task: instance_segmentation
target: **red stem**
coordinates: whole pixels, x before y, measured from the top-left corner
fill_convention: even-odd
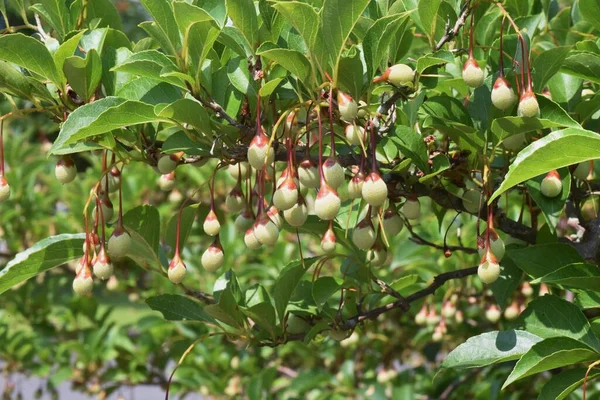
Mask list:
[[[1,121],[0,122],[0,176],[3,176],[5,171],[4,147],[3,136],[3,132],[4,120],[3,120]]]
[[[369,121],[370,129],[371,148],[372,150],[372,172],[376,173],[378,172],[376,158],[376,142],[374,128],[372,120]]]
[[[502,20],[501,24],[499,48],[500,55],[499,60],[499,77],[504,78],[503,56],[503,32],[504,30],[505,16]]]
[[[320,178],[321,182],[324,182],[323,163],[322,156],[323,158],[323,143],[322,122],[320,108],[318,108],[317,111],[318,124],[319,136],[319,162]]]
[[[329,97],[329,120],[331,139],[331,152],[330,157],[333,157],[335,160],[335,137],[334,133],[333,116],[333,100],[332,102],[333,94],[333,87],[330,88]]]
[[[123,214],[122,193],[122,188],[123,176],[122,172],[124,168],[122,168],[121,171],[121,179],[119,179],[119,214],[117,224],[117,228],[123,228],[122,219],[123,221]]]
[[[473,59],[473,43],[474,41],[473,36],[474,16],[474,10],[471,14],[470,32],[469,35],[469,59]]]

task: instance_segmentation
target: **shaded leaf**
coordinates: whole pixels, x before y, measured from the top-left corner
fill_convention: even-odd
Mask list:
[[[184,296],[173,294],[165,294],[151,297],[145,300],[146,304],[153,310],[161,312],[166,320],[175,321],[201,321],[213,324],[218,324],[213,318],[204,311],[198,302]]]

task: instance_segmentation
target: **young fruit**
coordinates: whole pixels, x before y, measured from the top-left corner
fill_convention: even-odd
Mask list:
[[[365,143],[366,137],[366,133],[364,128],[360,126],[350,124],[345,127],[344,131],[346,138],[351,145],[361,146],[361,144]]]
[[[464,314],[461,310],[457,310],[455,315],[454,319],[458,324],[462,324],[464,321]]]
[[[577,179],[584,181],[588,180],[589,181],[594,180],[595,176],[594,163],[593,159],[589,161],[581,162],[577,166],[573,174]]]
[[[77,170],[71,157],[66,156],[59,159],[55,167],[55,175],[58,181],[62,184],[67,184],[73,181],[77,174]]]
[[[113,218],[114,214],[114,207],[107,194],[106,193],[102,195],[101,195],[99,200],[98,203],[100,204],[102,211],[102,216],[104,220],[104,222],[108,224]],[[95,206],[93,213],[94,217],[96,214],[96,208]]]
[[[388,239],[391,237],[395,236],[401,232],[403,228],[404,224],[402,218],[398,215],[396,211],[390,208],[385,211],[383,219],[383,229]]]
[[[222,266],[224,258],[224,254],[223,249],[217,236],[215,240],[207,249],[203,254],[201,260],[202,265],[205,270],[209,272],[214,272]]]
[[[505,245],[504,241],[500,238],[495,230],[490,230],[490,249],[493,254],[499,262],[503,259],[505,252]],[[484,257],[486,250],[486,246],[487,230],[483,232],[480,238],[478,238],[478,252],[480,257]]]
[[[339,114],[341,119],[347,122],[351,122],[356,118],[358,111],[358,107],[356,103],[352,98],[352,97],[342,91],[338,91],[337,98]]]
[[[387,69],[381,76],[374,79],[373,82],[387,81],[393,85],[398,87],[403,86],[409,86],[413,84],[414,78],[415,73],[413,69],[409,66],[405,64],[395,64]]]
[[[301,196],[293,207],[283,212],[285,219],[291,226],[295,227],[299,227],[303,225],[306,221],[308,216],[308,210],[303,198]]]
[[[182,152],[178,152],[169,155],[165,155],[161,157],[158,161],[157,168],[160,173],[164,175],[173,172],[176,168],[184,153]]]
[[[360,221],[357,225],[353,231],[352,236],[352,241],[359,249],[366,250],[370,249],[374,245],[376,238],[376,234],[371,221],[370,218],[367,217]]]
[[[348,195],[349,199],[359,199],[362,195],[362,186],[363,188],[365,178],[363,172],[359,172],[348,182]]]
[[[373,267],[378,267],[384,265],[388,257],[388,253],[385,247],[382,243],[376,242],[371,249],[369,249],[366,255],[367,259]]]
[[[308,188],[317,188],[319,185],[319,174],[318,167],[312,160],[308,159],[304,159],[300,164],[298,168],[298,178],[301,184]]]
[[[261,244],[256,237],[254,231],[255,230],[251,227],[246,230],[244,238],[245,245],[251,250],[260,248]]]
[[[420,218],[420,205],[419,201],[417,197],[408,198],[404,204],[401,210],[405,217],[411,220],[416,220]]]
[[[480,87],[483,83],[484,79],[484,74],[477,61],[474,58],[470,57],[465,63],[462,70],[462,76],[464,81],[468,86],[472,88],[476,88]]]
[[[520,312],[518,304],[514,301],[510,306],[505,309],[504,313],[504,317],[508,320],[513,320],[517,318],[519,316]]]
[[[321,247],[326,254],[329,254],[334,252],[336,247],[336,239],[335,234],[331,226],[330,226],[326,232],[324,234],[321,240]]]
[[[8,200],[10,196],[10,187],[7,181],[2,174],[1,176],[0,174],[0,203],[2,203]]]
[[[102,247],[93,265],[93,271],[94,275],[103,280],[110,278],[113,274],[114,268],[110,258]]]
[[[514,152],[520,149],[523,144],[525,141],[525,134],[523,133],[519,133],[514,135],[510,136],[502,141],[502,143],[506,150]]]
[[[284,219],[282,217],[277,207],[273,206],[271,206],[267,211],[267,215],[271,220],[277,227],[280,231],[283,226]]]
[[[117,226],[114,231],[108,242],[108,252],[112,259],[121,259],[127,256],[131,247],[132,241],[130,234],[121,226]]]
[[[332,329],[328,331],[329,336],[333,339],[337,341],[342,341],[347,338],[350,334],[350,330],[349,330]]]
[[[215,236],[219,234],[221,226],[219,221],[215,212],[211,209],[207,215],[205,219],[203,224],[203,228],[206,234],[210,236]]]
[[[456,306],[450,301],[446,301],[443,306],[441,312],[443,317],[447,318],[448,319],[454,317],[454,316],[456,312]]]
[[[274,245],[277,241],[279,236],[279,230],[275,224],[271,220],[266,213],[262,213],[257,219],[253,227],[256,238],[260,243],[265,245],[270,246]]]
[[[510,84],[506,79],[502,77],[498,77],[495,82],[491,94],[491,100],[493,105],[497,108],[504,111],[512,107],[516,100],[515,94]]]
[[[175,180],[175,174],[176,173],[172,172],[170,173],[161,175],[158,180],[158,185],[160,189],[161,190],[166,192],[171,191],[175,188],[176,181]]]
[[[241,173],[241,178],[245,178],[247,174],[247,170],[249,166],[248,162],[240,162],[236,164],[229,164],[227,170],[236,181]]]
[[[78,272],[73,282],[72,286],[74,291],[78,296],[82,296],[87,295],[91,293],[93,288],[93,279],[92,274],[90,270],[89,265],[87,265]]]
[[[245,209],[246,205],[244,196],[242,191],[239,185],[236,185],[229,193],[226,199],[226,205],[229,212],[237,213]]]
[[[562,182],[560,176],[556,170],[551,170],[553,171],[548,172],[546,176],[542,180],[540,188],[542,194],[546,197],[552,198],[556,197],[560,195],[562,191]]]
[[[442,330],[438,327],[435,328],[433,333],[432,336],[432,341],[436,342],[440,342],[443,340],[443,336],[444,334]]]
[[[478,275],[482,282],[486,284],[490,284],[496,281],[500,274],[500,266],[495,256],[488,250],[482,259],[478,268]]]
[[[269,145],[269,139],[264,132],[264,131],[261,127],[261,132],[256,135],[252,140],[248,148],[247,156],[249,163],[254,169],[258,171],[262,169],[265,164],[269,165],[273,163],[274,158],[274,154],[273,150]]]
[[[497,305],[493,304],[485,311],[486,318],[493,323],[497,323],[499,320],[501,316],[501,312]]]
[[[102,179],[102,185],[103,191],[107,191],[110,193],[114,193],[118,191],[120,185],[121,179],[121,174],[120,170],[116,167],[113,167],[109,173],[108,174],[108,188],[106,188],[106,181]]]
[[[311,327],[309,323],[304,319],[290,312],[286,325],[286,332],[293,335],[298,334],[306,333]]]
[[[323,163],[323,173],[325,180],[331,188],[336,189],[344,182],[345,178],[344,170],[342,166],[338,163],[336,159],[332,157],[328,157]]]
[[[246,232],[253,224],[255,219],[253,214],[251,210],[245,209],[237,216],[234,223],[237,230],[241,232]]]
[[[184,279],[187,272],[187,269],[185,264],[177,254],[172,260],[169,265],[168,270],[168,277],[171,282],[175,284],[181,283]]]
[[[418,325],[426,325],[427,321],[427,313],[428,315],[426,303],[425,305],[424,303],[422,307],[419,311],[415,316],[415,323]]]
[[[371,172],[366,178],[363,185],[361,193],[364,200],[370,205],[374,207],[381,206],[385,201],[387,199],[388,193],[387,185],[386,184],[379,174],[375,172]]]
[[[434,305],[429,310],[429,311],[426,318],[426,324],[430,326],[437,325],[440,321],[440,317],[441,316],[437,315]]]
[[[278,187],[273,196],[273,203],[278,209],[283,211],[287,210],[291,208],[297,203],[298,199],[298,187],[294,179],[289,175],[279,187]]]
[[[519,117],[535,117],[539,116],[540,111],[539,104],[535,95],[533,91],[529,90],[522,94],[520,98],[517,113]]]
[[[318,192],[317,197],[315,201],[315,213],[320,219],[325,220],[333,220],[337,215],[341,206],[341,201],[336,191],[329,186],[326,182],[322,182],[321,186]]]
[[[480,191],[473,189],[467,189],[462,196],[462,204],[466,211],[472,214],[476,214],[480,211],[481,195]]]
[[[524,282],[522,285],[521,289],[521,293],[527,298],[531,297],[533,294],[533,289],[529,283],[530,282]]]

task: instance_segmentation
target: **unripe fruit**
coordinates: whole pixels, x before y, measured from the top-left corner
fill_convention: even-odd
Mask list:
[[[520,133],[510,136],[502,141],[503,146],[508,150],[513,152],[519,150],[525,141],[525,134],[523,133]]]
[[[132,241],[130,234],[121,227],[117,226],[113,233],[108,242],[108,252],[112,259],[119,259],[123,258],[127,256],[131,247]]]
[[[77,174],[77,170],[71,157],[62,157],[57,163],[55,167],[55,175],[58,181],[62,184],[67,184],[73,181]]]
[[[347,122],[350,122],[356,118],[358,111],[358,107],[356,103],[352,98],[352,97],[347,94],[342,92],[343,91],[338,91],[337,98],[339,113],[341,119]]]
[[[415,316],[415,323],[418,325],[425,325],[427,322],[427,309],[425,305],[421,308],[421,309]]]
[[[467,85],[472,88],[480,87],[483,83],[484,79],[484,74],[477,61],[473,58],[469,58],[464,65],[462,71],[462,75],[463,79]]]
[[[385,264],[387,259],[388,253],[386,249],[383,245],[379,245],[376,243],[367,253],[367,259],[373,267],[377,267],[381,266]]]
[[[362,118],[366,118],[368,114],[368,104],[365,102],[361,100],[359,100],[359,108],[357,113],[357,117]]]
[[[336,189],[344,182],[345,178],[344,170],[342,166],[338,163],[336,159],[332,157],[328,157],[323,163],[323,174],[326,182],[331,188]]]
[[[528,298],[532,296],[533,294],[533,289],[529,282],[523,282],[521,290],[521,292],[524,296]]]
[[[114,208],[112,203],[106,194],[105,194],[100,197],[99,201],[102,211],[102,215],[105,223],[109,223],[113,218],[114,214]],[[96,206],[93,211],[94,218],[96,215]],[[98,215],[99,219],[101,217],[99,213]]]
[[[348,183],[348,195],[349,199],[356,199],[362,197],[362,188],[364,184],[364,175],[362,172],[358,172]]]
[[[444,317],[448,319],[454,317],[454,316],[456,312],[456,307],[452,302],[448,301],[446,301],[443,306],[441,312]]]
[[[472,214],[476,214],[480,211],[481,195],[480,191],[472,189],[466,190],[462,196],[462,204],[466,211]]]
[[[367,217],[357,225],[353,231],[352,236],[352,241],[359,249],[366,250],[370,249],[374,245],[376,238],[376,234],[370,219]]]
[[[336,191],[323,182],[315,200],[315,213],[320,219],[325,220],[333,220],[337,215],[341,206],[341,202],[339,197]]]
[[[325,233],[322,238],[321,241],[321,247],[325,253],[329,254],[334,252],[336,247],[336,238],[333,229],[329,228]]]
[[[418,198],[408,198],[404,204],[401,210],[405,217],[411,220],[416,220],[420,218],[420,204]]]
[[[265,245],[270,246],[274,245],[277,241],[279,236],[279,230],[277,227],[265,213],[264,213],[258,217],[254,225],[254,233],[257,239],[260,243]]]
[[[385,233],[388,238],[395,236],[401,232],[403,228],[404,223],[401,217],[392,209],[388,209],[384,214],[383,223],[383,229]]]
[[[384,80],[390,83],[395,86],[410,86],[413,82],[415,73],[413,69],[409,66],[405,64],[395,64],[387,69],[382,76],[377,78],[372,81],[377,82]]]
[[[493,105],[497,108],[504,111],[512,107],[516,100],[515,94],[510,84],[506,79],[502,77],[498,77],[493,86],[491,94],[491,100]]]
[[[244,196],[239,186],[235,186],[229,193],[226,199],[226,205],[229,212],[235,213],[244,210],[246,205]]]
[[[372,171],[366,178],[363,185],[361,193],[364,200],[370,205],[376,207],[381,206],[385,201],[387,199],[388,193],[387,185],[378,173]]]
[[[112,291],[116,290],[118,287],[119,282],[116,276],[114,275],[112,275],[108,280],[106,284],[106,286],[107,290]]]
[[[221,244],[217,238],[207,249],[203,254],[201,260],[202,265],[205,270],[209,272],[214,272],[222,266],[224,258],[224,253]]]
[[[520,98],[517,113],[519,117],[535,117],[539,116],[540,111],[539,104],[534,93],[530,90],[524,93]]]
[[[274,154],[273,150],[269,145],[269,139],[261,128],[261,133],[255,136],[251,142],[247,153],[248,160],[250,165],[257,171],[262,169],[265,164],[269,165],[273,163],[274,158]]]
[[[464,314],[461,310],[457,310],[455,316],[455,320],[458,324],[462,324],[464,321]]]
[[[298,179],[302,185],[308,188],[317,188],[319,185],[319,173],[318,166],[313,162],[309,159],[304,159],[300,164],[298,168]]]
[[[110,278],[113,274],[114,268],[110,258],[102,248],[93,265],[93,271],[94,275],[103,280]]]
[[[560,195],[562,191],[562,182],[560,176],[556,170],[551,170],[553,171],[548,172],[546,176],[542,180],[540,188],[542,194],[547,197],[552,198],[556,197]]]
[[[437,326],[432,335],[432,339],[434,342],[438,342],[442,341],[443,337],[443,333],[439,328],[438,330]]]
[[[501,316],[501,312],[498,307],[494,304],[487,309],[485,313],[486,317],[489,321],[493,323],[497,323],[499,320]]]
[[[115,193],[119,188],[121,180],[121,175],[120,171],[117,167],[113,167],[109,173],[108,174],[108,188],[106,188],[106,180],[102,179],[102,185],[103,191],[107,191],[110,193]]]
[[[286,327],[286,332],[293,335],[296,334],[301,334],[306,332],[310,329],[310,325],[307,321],[300,317],[290,312],[287,322]]]
[[[157,168],[160,173],[164,175],[173,172],[176,168],[183,155],[183,152],[179,152],[174,154],[166,155],[162,156],[158,161]]]
[[[436,325],[440,322],[440,318],[437,314],[434,307],[431,307],[431,308],[428,313],[426,319],[426,324],[430,326]]]
[[[273,203],[278,209],[283,211],[287,210],[291,208],[297,203],[298,199],[298,188],[296,183],[292,177],[288,176],[282,184],[278,187],[273,196]]]
[[[303,225],[306,221],[308,216],[308,210],[306,205],[303,199],[299,198],[297,203],[291,208],[285,211],[284,210],[284,215],[285,219],[291,226],[295,227],[299,227]]]
[[[221,225],[214,210],[211,209],[207,215],[205,219],[203,224],[203,228],[206,234],[210,236],[215,236],[219,234]]]
[[[350,332],[350,330],[343,330],[333,329],[328,331],[329,336],[333,339],[337,341],[341,341],[345,339],[349,336]]]
[[[577,165],[577,166],[573,174],[576,178],[583,181],[588,180],[590,181],[594,179],[595,172],[594,167],[594,160],[582,162]]]
[[[252,214],[251,210],[247,209],[243,211],[236,217],[235,222],[235,226],[238,231],[242,232],[246,232],[253,224],[255,219],[253,214]]]
[[[284,219],[282,217],[277,207],[273,206],[272,206],[268,208],[267,214],[268,216],[271,220],[277,227],[280,231],[283,226]]]
[[[236,164],[230,164],[227,169],[230,174],[233,178],[237,180],[241,169],[241,174],[242,178],[245,178],[247,174],[247,170],[249,166],[248,162],[240,162]]]
[[[478,268],[478,275],[482,282],[486,284],[490,284],[496,281],[500,274],[500,266],[497,261],[495,256],[488,250],[482,259]]]
[[[168,174],[161,175],[158,180],[158,185],[161,191],[170,191],[174,189],[176,183],[175,178],[175,174],[176,173],[172,172]]]
[[[359,146],[363,143],[365,143],[366,137],[366,133],[364,128],[356,125],[351,124],[346,126],[344,131],[346,138],[350,144],[354,145]]]
[[[541,283],[540,286],[538,294],[540,297],[550,293],[549,290],[548,286],[544,283]]]
[[[505,253],[505,245],[504,241],[500,238],[495,230],[490,232],[490,249],[493,254],[496,258],[498,262],[502,261]],[[486,245],[487,231],[486,229],[478,240],[478,252],[480,257],[484,256],[486,252]]]
[[[255,232],[254,234],[254,230],[251,226],[251,228],[248,228],[245,234],[244,239],[245,245],[251,250],[260,248],[261,244],[256,237]]]
[[[74,291],[78,296],[82,296],[87,295],[91,293],[93,288],[93,280],[91,272],[88,267],[82,269],[76,276],[73,282],[72,286]]]
[[[181,283],[184,279],[187,272],[186,265],[177,254],[172,260],[168,268],[168,277],[171,282],[175,284]]]
[[[505,309],[504,313],[504,317],[508,320],[513,320],[517,318],[518,317],[520,313],[518,304],[514,301],[509,307]]]
[[[0,203],[2,203],[8,200],[10,196],[10,187],[7,181],[4,177],[4,176],[0,175]]]
[[[316,215],[315,210],[316,193],[314,190],[310,189],[311,190],[308,190],[304,196],[304,199],[307,206],[308,214],[311,215]]]

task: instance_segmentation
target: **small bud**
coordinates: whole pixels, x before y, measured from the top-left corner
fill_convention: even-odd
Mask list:
[[[273,196],[273,203],[278,209],[283,211],[287,210],[291,208],[297,203],[298,199],[298,188],[296,183],[294,179],[289,175],[282,184],[278,187]]]
[[[467,189],[462,196],[462,204],[466,211],[472,214],[476,214],[479,212],[482,201],[481,200],[481,191],[473,189]]]
[[[250,228],[253,224],[255,219],[253,214],[251,210],[247,209],[243,211],[236,217],[235,222],[235,226],[238,231],[242,232],[246,232],[246,230]]]
[[[393,237],[397,235],[402,231],[404,224],[402,218],[398,215],[396,211],[392,209],[388,209],[384,214],[383,221],[383,229],[388,238]]]
[[[362,188],[364,184],[364,180],[365,178],[363,173],[359,172],[348,182],[348,197],[351,199],[359,199],[362,195]]]
[[[245,245],[251,250],[260,248],[261,244],[256,237],[255,233],[254,235],[254,230],[252,227],[248,228],[245,234],[244,239]]]
[[[509,307],[505,309],[504,313],[504,317],[508,320],[513,320],[517,318],[519,316],[520,312],[518,304],[517,304],[515,300]]]
[[[346,138],[350,144],[360,146],[365,143],[366,138],[367,138],[365,130],[363,127],[352,124],[346,125],[344,130]]]
[[[207,215],[205,219],[203,224],[203,228],[206,234],[210,236],[215,236],[219,234],[221,226],[219,221],[215,212],[211,209]]]
[[[405,217],[411,220],[416,220],[420,218],[420,204],[418,198],[414,197],[415,198],[408,198],[402,207],[402,212]]]
[[[112,259],[121,259],[127,256],[131,247],[132,241],[130,234],[121,227],[117,226],[108,242],[108,252]]]
[[[308,210],[306,205],[302,197],[300,197],[297,202],[293,207],[289,209],[284,211],[284,215],[285,219],[291,226],[295,227],[299,227],[303,225],[306,221],[308,217]]]
[[[347,122],[351,122],[356,118],[358,111],[358,107],[356,103],[352,98],[352,97],[347,94],[342,92],[343,91],[338,91],[337,97],[338,107],[341,119]]]
[[[521,289],[521,293],[527,298],[530,298],[533,294],[533,289],[529,283],[530,282],[523,282]]]
[[[265,163],[269,165],[273,163],[274,158],[274,154],[273,150],[269,145],[269,139],[264,132],[264,131],[261,127],[261,132],[255,136],[252,140],[248,149],[247,155],[249,163],[254,169],[258,171],[262,169]]]
[[[103,280],[110,278],[113,274],[114,268],[109,256],[106,253],[102,247],[93,265],[93,271],[94,275]]]
[[[168,277],[171,282],[175,284],[181,283],[184,279],[187,272],[186,265],[177,254],[172,260],[169,265],[168,270]]]
[[[300,183],[304,186],[308,188],[317,188],[319,185],[319,175],[318,166],[313,162],[309,159],[304,159],[300,164],[298,168],[298,176]]]
[[[165,155],[161,157],[158,161],[157,167],[158,171],[162,174],[169,174],[175,170],[184,153],[182,152],[178,152],[169,155]]]
[[[77,274],[73,282],[73,289],[75,293],[79,296],[83,296],[87,295],[91,293],[93,288],[93,280],[91,271],[90,271],[89,264],[82,268]]]
[[[493,304],[485,311],[486,318],[493,323],[497,323],[501,317],[501,313],[497,305]]]
[[[226,199],[226,205],[229,212],[235,213],[244,210],[246,205],[244,197],[240,187],[236,185],[229,193]]]
[[[376,238],[376,234],[372,224],[370,218],[367,217],[360,222],[359,222],[353,231],[352,236],[352,241],[359,249],[366,250],[370,249],[374,245]]]
[[[265,245],[270,246],[274,245],[277,241],[279,236],[279,230],[275,224],[271,220],[266,213],[264,213],[258,217],[253,227],[256,238],[260,243]]]
[[[502,143],[506,150],[512,151],[514,152],[520,149],[523,144],[525,141],[525,135],[522,133],[518,133],[516,134],[508,137],[502,141]]]
[[[374,79],[373,82],[376,83],[382,81],[386,81],[390,83],[395,86],[409,86],[413,84],[415,72],[411,67],[405,64],[395,64],[387,69],[384,74],[379,77]]]
[[[329,254],[334,252],[336,247],[336,239],[335,234],[332,228],[329,228],[325,233],[322,238],[321,241],[321,247],[326,254]]]

